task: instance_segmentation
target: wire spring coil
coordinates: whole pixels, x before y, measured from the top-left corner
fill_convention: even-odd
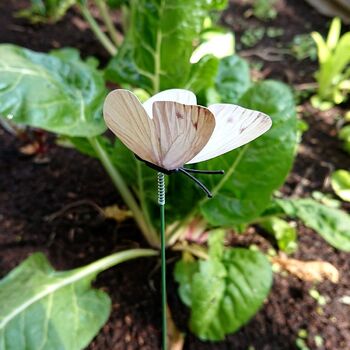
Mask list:
[[[164,174],[160,172],[158,172],[158,204],[161,205],[165,205],[165,185]]]

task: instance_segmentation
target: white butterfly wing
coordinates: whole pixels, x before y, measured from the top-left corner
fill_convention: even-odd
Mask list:
[[[209,141],[203,149],[187,163],[190,164],[200,162],[219,156],[243,145],[253,140],[263,134],[271,127],[272,123],[270,117],[260,112],[244,108],[236,105],[228,104],[214,104],[208,107],[208,109],[213,112],[216,122],[216,126],[212,135]]]
[[[108,127],[132,152],[136,154],[142,159],[168,170],[172,170],[184,165],[187,161],[191,159],[202,150],[210,138],[215,127],[215,118],[212,112],[208,109],[204,107],[193,105],[188,105],[171,101],[153,101],[152,108],[153,119],[151,119],[137,97],[131,91],[121,89],[110,92],[105,101],[103,110],[104,118]]]
[[[172,101],[188,105],[196,105],[197,101],[196,97],[194,93],[188,90],[182,89],[168,89],[170,90],[165,90],[153,96],[149,99],[143,103],[143,106],[150,117],[151,118],[153,118],[152,110],[153,104],[154,102],[159,101]]]
[[[160,147],[161,168],[172,170],[182,166],[202,150],[209,140],[215,127],[215,118],[211,111],[205,107],[194,105],[188,105],[171,101],[158,101],[153,103],[153,119]]]
[[[142,105],[136,96],[128,90],[118,89],[109,93],[104,103],[103,113],[105,121],[109,129],[120,139],[122,143],[141,158],[146,161],[156,164],[160,164],[159,151],[159,145],[152,119],[150,119]]]

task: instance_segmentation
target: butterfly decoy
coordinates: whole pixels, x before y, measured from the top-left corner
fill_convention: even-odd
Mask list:
[[[177,172],[183,173],[194,181],[211,197],[210,190],[190,173],[205,174],[223,174],[223,170],[213,171],[198,170],[183,167],[186,164],[193,164],[214,158],[241,146],[255,139],[267,131],[272,125],[271,118],[263,113],[231,104],[211,104],[208,108],[198,105],[195,94],[189,90],[179,89],[172,89],[163,91],[155,95],[142,104],[136,96],[130,90],[118,89],[109,93],[105,101],[103,111],[105,121],[109,129],[119,138],[121,142],[135,154],[137,158],[152,168],[167,175]]]

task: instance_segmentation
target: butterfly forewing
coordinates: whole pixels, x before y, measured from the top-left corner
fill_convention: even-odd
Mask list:
[[[218,156],[241,146],[255,139],[267,131],[271,126],[271,118],[260,112],[240,107],[240,106],[228,104],[215,104],[208,107],[208,109],[212,111],[215,116],[216,122],[216,126],[211,138],[202,151],[187,163],[194,163],[204,161]]]
[[[200,152],[207,143],[211,136],[215,127],[215,119],[211,111],[205,107],[193,105],[187,105],[175,102],[165,101],[158,101],[153,103],[153,120],[159,144],[159,148],[161,163],[161,167],[172,170],[182,166]]]
[[[152,119],[150,119],[145,110],[136,96],[128,90],[119,89],[109,93],[105,101],[103,110],[104,118],[108,127],[128,148],[142,159],[157,165],[160,165],[159,150],[159,145]]]

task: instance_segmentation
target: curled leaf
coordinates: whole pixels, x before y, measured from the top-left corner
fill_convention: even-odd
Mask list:
[[[282,255],[274,257],[271,257],[271,262],[277,265],[291,274],[295,276],[304,281],[315,282],[320,282],[325,280],[329,280],[333,283],[338,283],[339,279],[339,272],[335,266],[328,262],[322,261],[304,261],[293,259],[288,258]]]

